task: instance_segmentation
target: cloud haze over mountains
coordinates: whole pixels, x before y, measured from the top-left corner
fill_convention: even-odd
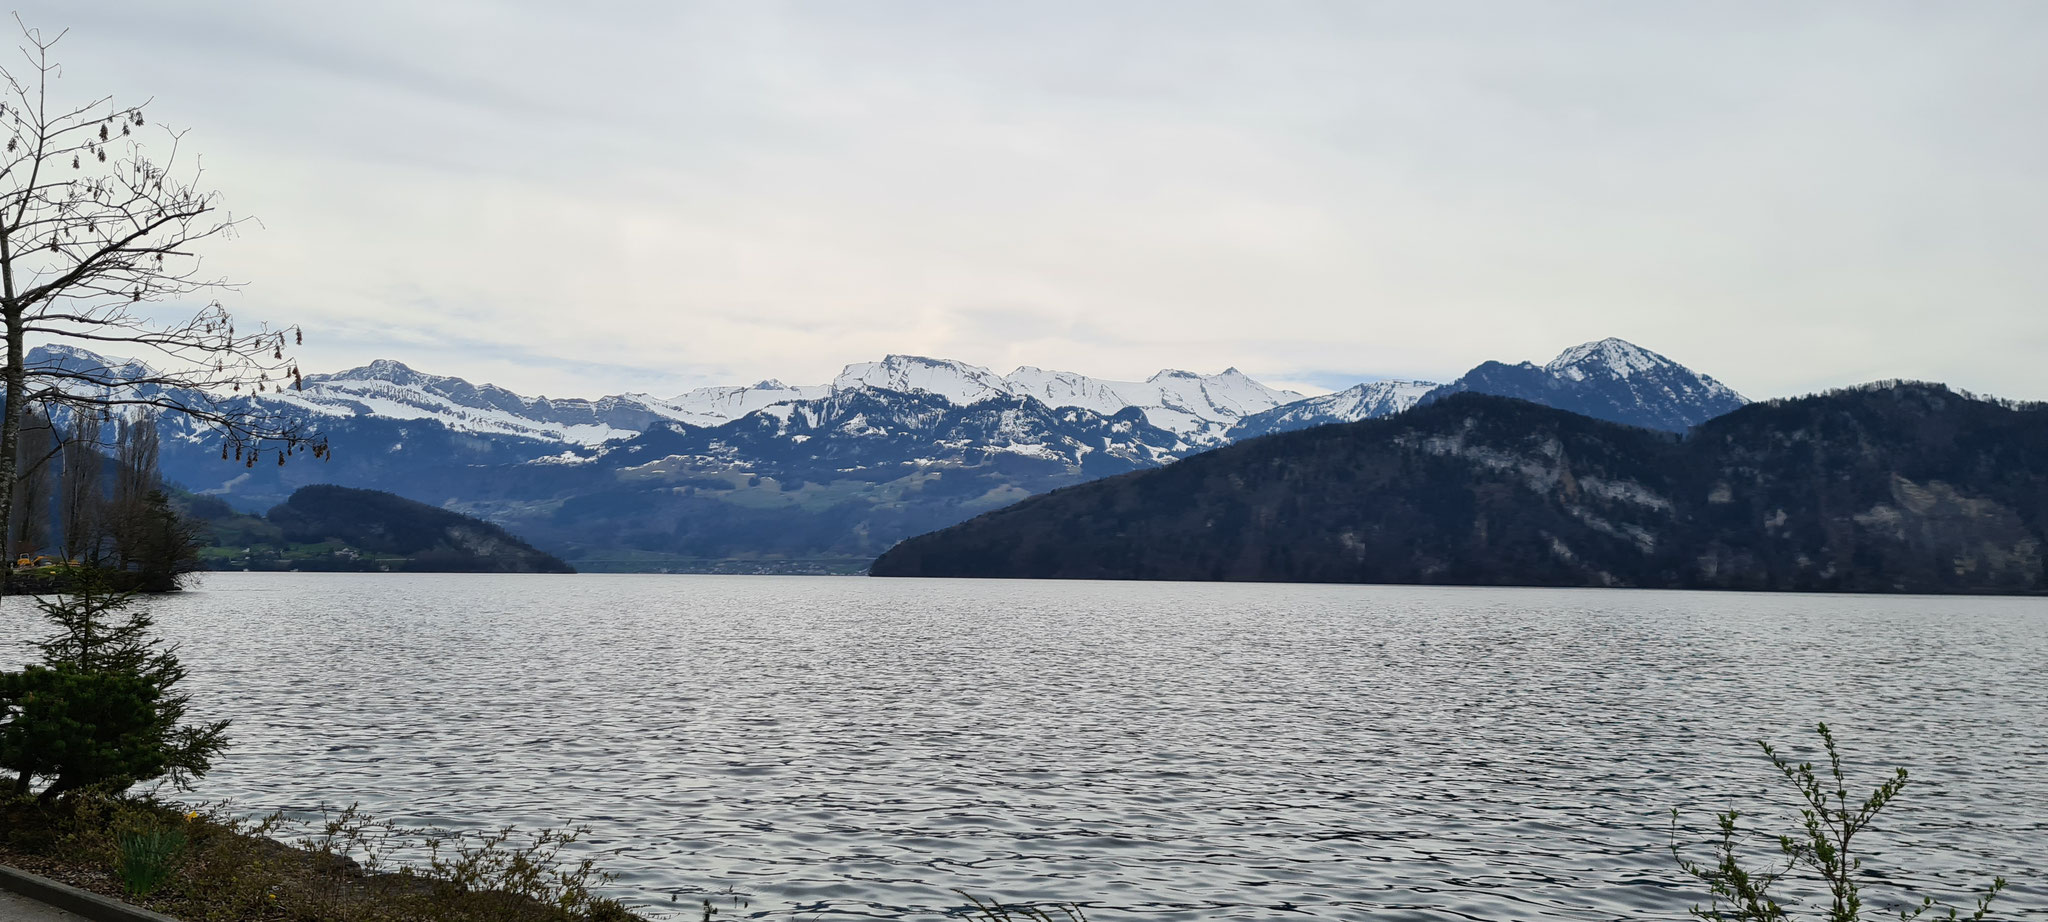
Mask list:
[[[1920,377],[2020,398],[2048,397],[2047,288],[2048,125],[2034,115],[2048,75],[2048,7],[2029,5],[1491,3],[781,4],[448,2],[91,4],[31,0],[18,8],[32,26],[73,29],[60,47],[67,94],[154,97],[152,116],[185,127],[229,205],[265,227],[208,250],[209,268],[249,284],[229,302],[246,316],[306,325],[308,367],[337,368],[432,350],[438,370],[537,394],[661,391],[764,378],[822,381],[849,360],[887,354],[946,355],[994,369],[1033,363],[1134,380],[1159,367],[1238,368],[1273,385],[1338,387],[1364,373],[1444,381],[1479,356],[1541,355],[1608,333],[1663,346],[1756,397],[1882,377]]]

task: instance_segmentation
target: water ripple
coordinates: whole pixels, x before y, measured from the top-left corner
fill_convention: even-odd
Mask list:
[[[161,628],[184,646],[200,713],[235,716],[234,748],[200,793],[264,810],[356,801],[401,822],[457,828],[589,824],[626,897],[662,907],[728,892],[726,914],[758,918],[937,918],[962,904],[953,889],[1016,900],[1076,900],[1100,920],[1677,918],[1699,896],[1670,866],[1668,810],[1708,811],[1780,799],[1747,739],[1801,742],[1814,720],[1831,721],[1872,784],[1881,766],[1909,765],[1916,781],[1879,829],[1871,862],[1910,887],[1954,895],[2001,872],[2015,881],[2004,915],[2048,918],[2048,601],[1325,586],[989,582],[736,577],[215,574],[197,591],[158,603]],[[18,600],[7,600],[0,640],[41,631]]]

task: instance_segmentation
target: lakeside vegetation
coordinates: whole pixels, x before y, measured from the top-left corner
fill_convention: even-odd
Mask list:
[[[33,593],[71,592],[82,585],[156,593],[177,590],[186,574],[203,569],[398,572],[574,572],[569,565],[490,522],[386,493],[327,485],[307,486],[261,516],[238,512],[218,497],[194,494],[164,482],[158,468],[159,440],[155,418],[145,415],[103,429],[95,417],[74,416],[68,426],[37,416],[24,431],[26,458],[14,491],[17,515],[8,535],[14,552],[8,574],[11,591]]]
[[[147,796],[129,797],[94,793],[48,804],[17,797],[0,805],[0,862],[191,922],[628,922],[639,917],[595,891],[611,879],[590,859],[570,860],[564,850],[578,841],[578,833],[547,830],[525,835],[512,830],[467,836],[395,827],[346,808],[299,821],[277,814],[249,820],[218,804],[196,808]],[[393,858],[394,852],[427,856],[411,864]]]
[[[616,922],[636,917],[595,891],[610,879],[591,858],[570,857],[581,831],[544,830],[524,836],[509,828],[479,837],[450,834],[375,821],[351,806],[309,821],[276,814],[250,821],[221,804],[194,809],[156,796],[163,787],[182,792],[211,769],[228,746],[228,719],[194,720],[180,686],[187,675],[175,652],[153,636],[153,620],[137,596],[85,582],[72,594],[37,601],[53,633],[36,644],[40,661],[0,675],[0,767],[14,776],[0,795],[0,861],[189,920],[245,920],[481,922]]]
[[[206,569],[390,572],[574,573],[569,565],[490,522],[379,491],[324,485],[304,486],[262,516],[239,513],[218,497],[189,494],[179,496],[180,513],[190,521],[200,538],[197,559]]]
[[[1743,828],[1741,810],[1731,809],[1716,813],[1709,861],[1688,859],[1679,842],[1680,810],[1672,809],[1673,839],[1670,851],[1681,870],[1707,887],[1711,902],[1690,908],[1694,917],[1712,922],[1773,922],[1797,918],[1798,899],[1783,895],[1788,886],[1815,885],[1827,895],[1827,909],[1814,914],[1831,922],[1854,922],[1869,915],[1864,892],[1865,884],[1888,880],[1888,875],[1866,871],[1853,843],[1908,786],[1909,770],[1898,767],[1868,795],[1852,799],[1839,746],[1825,722],[1815,727],[1826,762],[1817,770],[1813,761],[1795,761],[1767,741],[1756,742],[1776,772],[1796,790],[1797,829],[1773,834]],[[1895,897],[1884,910],[1910,922],[1935,911],[1933,918],[1982,922],[1995,898],[2009,885],[2005,877],[1995,877],[1971,908],[1969,914],[1930,895]],[[1768,856],[1760,859],[1746,856],[1752,849]]]
[[[159,439],[155,417],[144,415],[103,426],[98,417],[73,413],[68,426],[42,415],[31,415],[23,427],[20,471],[12,490],[14,517],[7,528],[8,587],[18,592],[64,592],[84,582],[115,589],[162,593],[176,589],[182,574],[197,568],[198,537],[174,507],[158,469]]]

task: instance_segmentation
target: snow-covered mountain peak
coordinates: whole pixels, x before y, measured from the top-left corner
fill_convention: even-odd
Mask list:
[[[961,406],[1010,393],[1005,380],[986,368],[962,362],[909,355],[892,355],[879,362],[854,363],[848,366],[832,381],[833,390],[874,389],[933,394]]]
[[[1068,372],[1050,371],[1023,365],[1004,379],[1014,394],[1031,397],[1053,407],[1074,406],[1109,416],[1133,407],[1141,410],[1150,424],[1184,437],[1192,444],[1218,444],[1225,431],[1240,418],[1300,398],[1300,394],[1268,388],[1233,369],[1210,377],[1178,369],[1164,369],[1142,382],[1105,380]]]
[[[83,397],[102,398],[117,390],[127,397],[149,399],[161,396],[171,389],[159,383],[151,383],[160,376],[158,370],[150,365],[134,358],[104,355],[86,349],[60,344],[48,344],[29,347],[24,357],[24,369],[31,379],[31,391],[51,387],[64,393]],[[152,411],[142,404],[133,404],[114,411],[130,417]]]
[[[316,379],[322,382],[379,381],[402,385],[414,385],[444,380],[442,376],[423,374],[403,363],[392,359],[376,359],[365,365],[328,374],[306,376],[309,382]]]
[[[112,378],[152,376],[156,371],[151,366],[137,359],[107,355],[65,344],[46,344],[30,347],[24,358],[26,367],[30,372],[62,370]]]
[[[1398,379],[1383,379],[1358,384],[1325,397],[1343,396],[1352,399],[1380,396],[1392,399],[1399,404],[1399,409],[1405,409],[1417,402],[1421,396],[1439,385],[1434,382]]]
[[[1352,422],[1388,416],[1404,411],[1413,406],[1438,385],[1430,382],[1388,379],[1361,383],[1338,392],[1302,399],[1244,417],[1228,434],[1232,440],[1332,423]]]
[[[1618,338],[1610,338],[1586,343],[1566,349],[1544,367],[1546,371],[1575,380],[1584,380],[1587,375],[1602,371],[1608,376],[1624,379],[1636,374],[1662,368],[1682,367],[1665,357]]]
[[[1433,400],[1451,393],[1471,391],[1528,400],[1599,419],[1681,433],[1702,422],[1742,406],[1747,400],[1725,385],[1654,352],[1615,337],[1573,346],[1545,365],[1486,362],[1425,399]]]
[[[643,400],[654,412],[676,421],[702,427],[717,426],[755,412],[794,401],[815,399],[827,396],[833,388],[827,386],[790,386],[774,379],[768,379],[751,386],[716,386],[699,388],[665,401]]]
[[[1646,378],[1659,393],[1670,398],[1719,408],[1713,415],[1747,402],[1740,394],[1710,376],[1694,372],[1671,359],[1618,338],[1609,338],[1569,348],[1541,369],[1545,372],[1577,383],[1595,379],[1627,381],[1639,377]]]
[[[65,360],[115,367],[131,364],[141,364],[135,360],[105,355],[75,346],[54,343],[32,346],[27,354],[31,360],[39,358],[46,362]]]

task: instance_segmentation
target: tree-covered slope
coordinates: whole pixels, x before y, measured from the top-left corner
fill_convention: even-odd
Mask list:
[[[574,572],[558,558],[540,551],[495,524],[383,492],[326,485],[304,486],[262,518],[235,513],[216,498],[187,496],[184,515],[200,524],[210,545],[201,556],[215,567],[326,570],[389,570],[427,572]]]
[[[900,544],[874,562],[875,575],[1254,580],[1681,587],[1793,590],[2038,592],[2048,588],[2043,562],[2044,522],[2048,522],[2048,409],[1976,400],[1935,385],[1898,383],[1745,407],[1702,425],[1687,437],[1623,426],[1506,398],[1458,393],[1396,417],[1270,436],[1189,458],[1173,465],[1060,490]]]

